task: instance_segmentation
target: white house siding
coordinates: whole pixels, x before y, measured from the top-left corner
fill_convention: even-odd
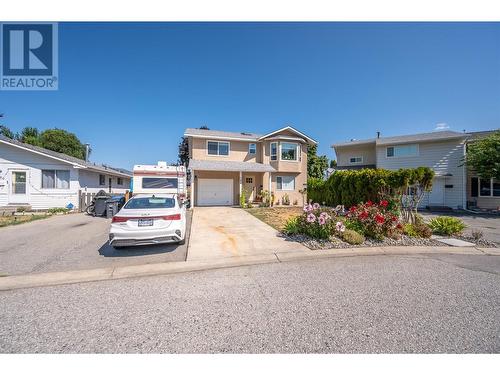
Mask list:
[[[109,175],[108,174],[90,171],[88,170],[80,170],[80,184],[81,190],[85,192],[96,193],[101,190],[104,190],[105,192],[109,192],[108,178],[112,178],[112,187],[111,192],[117,194],[124,194],[128,190],[130,190],[130,178],[122,177],[123,183],[122,185],[118,185],[118,177]],[[105,175],[105,185],[99,185],[99,177],[100,173]]]
[[[375,143],[371,144],[365,145],[356,145],[345,147],[338,147],[337,160],[337,167],[349,167],[367,165],[376,165],[376,158]],[[350,157],[362,157],[363,159],[362,163],[350,163]]]
[[[67,163],[62,162],[12,146],[0,143],[0,207],[9,204],[9,190],[11,189],[10,170],[15,169],[26,170],[27,174],[27,183],[28,203],[34,209],[46,209],[54,207],[64,207],[71,202],[75,207],[78,205],[79,175],[79,170]],[[44,169],[49,169],[66,170],[70,171],[70,185],[69,189],[42,189],[41,172]]]
[[[444,178],[445,185],[453,185],[453,188],[444,188],[444,205],[453,208],[465,207],[465,190],[466,182],[464,178],[465,168],[461,166],[464,153],[464,140],[453,140],[434,142],[419,143],[419,152],[418,156],[410,157],[396,157],[388,158],[386,155],[386,146],[377,146],[377,168],[382,168],[392,170],[397,170],[401,168],[413,168],[423,166],[431,167],[438,175],[443,175],[449,173],[453,175],[449,177],[435,177],[438,178]],[[421,205],[424,206],[429,203],[428,194],[424,197]]]

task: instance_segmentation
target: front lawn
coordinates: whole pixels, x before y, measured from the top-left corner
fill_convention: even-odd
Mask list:
[[[16,215],[4,216],[0,216],[0,227],[3,227],[11,225],[15,225],[29,222],[50,217],[52,215],[42,214],[37,214],[29,215],[31,214],[27,214],[25,215]]]
[[[287,220],[293,217],[301,215],[303,212],[303,207],[292,206],[294,207],[262,207],[247,209],[245,210],[257,218],[279,231],[282,231]]]

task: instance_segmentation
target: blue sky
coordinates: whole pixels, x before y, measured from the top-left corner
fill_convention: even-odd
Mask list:
[[[137,163],[154,163],[158,160],[176,161],[177,146],[185,128],[206,125],[212,129],[265,133],[289,124],[320,141],[319,153],[333,157],[332,142],[373,137],[378,130],[386,136],[435,130],[436,124],[445,123],[453,130],[483,130],[500,128],[500,23],[185,23],[60,23],[59,28],[59,90],[55,92],[16,92],[0,91],[0,112],[5,114],[4,124],[16,131],[27,125],[42,129],[60,127],[76,133],[81,140],[93,144],[92,160],[128,168]]]

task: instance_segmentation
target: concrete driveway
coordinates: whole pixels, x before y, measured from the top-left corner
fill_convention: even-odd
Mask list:
[[[89,216],[84,214],[71,214],[58,216],[10,227],[0,228],[0,275],[14,275],[19,274],[77,270],[119,266],[133,265],[186,260],[187,245],[161,245],[134,247],[116,250],[108,244],[108,239],[110,219]],[[189,229],[191,216],[189,212],[187,224]]]
[[[310,250],[304,246],[295,242],[290,242],[278,236],[278,232],[268,225],[241,209],[232,207],[195,207],[193,215],[192,228],[188,251],[188,260],[195,260],[267,254],[272,254],[277,251],[284,252],[309,252]]]

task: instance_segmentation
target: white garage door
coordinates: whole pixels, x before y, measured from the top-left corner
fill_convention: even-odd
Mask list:
[[[233,205],[233,179],[198,179],[198,206],[221,205]]]

